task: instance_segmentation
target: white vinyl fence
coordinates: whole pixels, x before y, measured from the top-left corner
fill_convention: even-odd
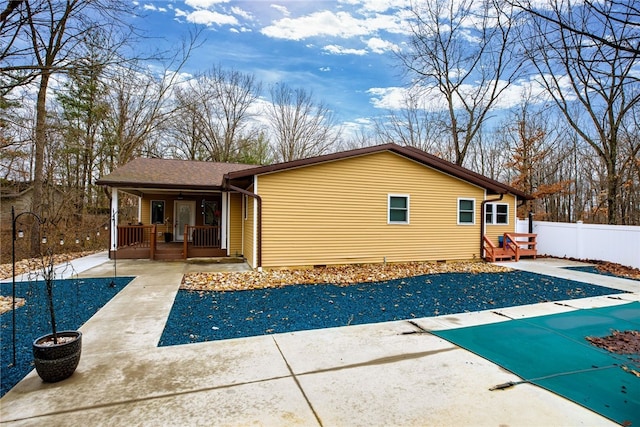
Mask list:
[[[559,257],[566,257],[579,259],[608,261],[640,269],[640,226],[621,226],[615,225],[572,223],[561,223],[538,221],[533,221],[533,233],[537,234],[537,244],[538,254]],[[517,220],[517,232],[528,232],[528,220]]]

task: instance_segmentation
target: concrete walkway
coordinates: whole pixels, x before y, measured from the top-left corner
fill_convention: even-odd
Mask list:
[[[0,400],[1,425],[96,426],[138,425],[143,426],[246,426],[367,426],[536,425],[616,425],[601,416],[552,393],[527,383],[501,391],[488,391],[491,386],[520,379],[488,361],[424,331],[451,328],[640,300],[640,282],[560,269],[560,262],[544,260],[507,263],[511,267],[585,281],[635,293],[508,308],[497,310],[392,322],[157,348],[158,343],[183,274],[190,271],[215,271],[247,268],[242,264],[203,264],[122,260],[117,263],[118,276],[138,276],[83,326],[83,356],[74,376],[57,384],[44,384],[33,371]],[[107,277],[113,275],[113,261],[108,261],[80,273],[80,277]]]

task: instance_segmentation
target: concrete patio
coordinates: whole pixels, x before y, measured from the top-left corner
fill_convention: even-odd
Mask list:
[[[491,386],[521,379],[488,361],[424,331],[505,321],[517,318],[640,301],[640,282],[557,268],[572,263],[564,260],[541,259],[506,263],[509,267],[601,285],[634,293],[420,319],[281,334],[158,348],[158,343],[183,274],[192,271],[242,270],[245,264],[216,264],[122,260],[117,262],[117,275],[137,277],[81,328],[84,335],[83,354],[78,369],[71,378],[56,384],[44,384],[33,371],[0,400],[1,426],[37,425],[62,426],[80,425],[201,426],[263,425],[268,426],[337,426],[564,425],[618,425],[549,391],[525,383],[502,391],[489,391]],[[114,262],[96,257],[84,266],[73,267],[83,277],[108,277],[114,274]]]

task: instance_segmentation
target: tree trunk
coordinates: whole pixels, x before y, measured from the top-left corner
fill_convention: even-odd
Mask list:
[[[44,221],[44,211],[42,202],[44,194],[44,158],[47,134],[46,124],[47,116],[46,102],[48,85],[51,75],[49,70],[44,70],[41,76],[37,98],[36,111],[35,142],[35,161],[33,185],[33,195],[31,211],[36,213]],[[31,228],[30,239],[30,248],[31,256],[37,256],[40,250],[40,222],[34,221]]]

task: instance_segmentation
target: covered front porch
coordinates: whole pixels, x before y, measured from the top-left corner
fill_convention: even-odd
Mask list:
[[[138,158],[120,167],[98,180],[96,184],[105,186],[110,194],[110,257],[126,259],[182,259],[206,257],[242,257],[242,202],[239,194],[224,188],[223,180],[226,173],[256,167],[252,165],[170,159]]]
[[[116,243],[110,252],[110,258],[129,259],[177,260],[192,258],[216,258],[228,256],[227,250],[222,248],[221,239],[221,227],[213,226],[195,226],[185,225],[182,241],[175,241],[164,237],[168,235],[163,231],[159,231],[165,226],[151,225],[117,225],[117,236]]]

